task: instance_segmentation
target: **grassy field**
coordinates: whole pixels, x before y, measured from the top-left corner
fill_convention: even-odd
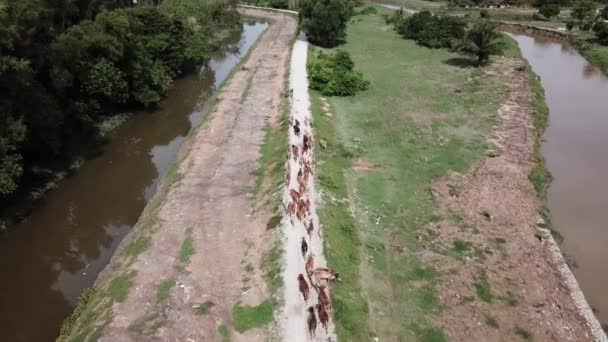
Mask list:
[[[497,77],[484,75],[479,69],[457,66],[465,64],[462,57],[444,50],[434,50],[417,46],[414,42],[402,39],[385,24],[381,15],[391,11],[377,6],[378,15],[356,16],[348,26],[347,41],[341,48],[351,53],[357,69],[370,81],[370,89],[354,97],[328,99],[330,116],[323,114],[321,96],[314,91],[311,98],[317,139],[327,143],[327,149],[317,148],[318,178],[324,202],[320,212],[326,241],[326,252],[330,266],[338,270],[343,280],[332,287],[337,333],[345,341],[368,341],[370,336],[385,340],[443,341],[446,337],[440,326],[433,323],[433,316],[442,310],[434,289],[439,273],[416,257],[424,248],[423,232],[429,222],[435,220],[433,203],[429,188],[430,183],[450,171],[465,171],[486,152],[486,139],[495,119],[498,103],[506,95],[506,87]]]

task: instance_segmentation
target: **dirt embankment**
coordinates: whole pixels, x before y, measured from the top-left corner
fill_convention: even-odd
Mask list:
[[[433,194],[443,216],[453,218],[436,224],[437,235],[433,240],[433,248],[450,250],[460,258],[444,258],[429,253],[425,258],[445,275],[437,289],[445,309],[435,321],[444,327],[450,339],[457,341],[509,341],[533,339],[543,341],[592,341],[593,337],[587,322],[581,315],[559,270],[558,261],[552,253],[547,233],[537,228],[543,224],[539,214],[541,204],[528,177],[534,165],[532,158],[535,141],[532,104],[534,100],[529,75],[524,69],[522,62],[511,59],[501,58],[486,72],[505,73],[506,79],[510,79],[508,100],[499,108],[500,123],[496,127],[491,144],[495,146],[492,152],[465,175],[453,173],[432,185]]]
[[[200,128],[191,136],[182,153],[183,157],[174,173],[165,177],[165,183],[175,182],[149,204],[136,228],[123,242],[116,255],[96,284],[96,292],[76,324],[72,336],[91,332],[103,341],[134,341],[149,340],[186,341],[221,340],[223,334],[232,333],[232,340],[254,341],[266,339],[267,332],[262,329],[251,329],[242,334],[231,331],[234,304],[257,305],[269,297],[261,268],[263,255],[272,245],[266,227],[270,214],[268,210],[254,208],[250,193],[256,182],[255,173],[260,155],[259,146],[263,141],[266,122],[277,123],[280,117],[283,89],[291,43],[297,27],[296,19],[287,15],[250,9],[238,9],[243,15],[267,21],[270,25],[252,50],[247,60],[222,87],[213,109]]]

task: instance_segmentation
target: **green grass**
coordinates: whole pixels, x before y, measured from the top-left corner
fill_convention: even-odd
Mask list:
[[[109,285],[108,290],[110,297],[114,300],[118,302],[123,302],[127,298],[130,287],[132,286],[132,282],[130,278],[135,274],[133,273],[130,275],[120,275],[113,278]]]
[[[162,303],[166,301],[169,298],[171,289],[175,285],[175,281],[172,279],[164,279],[159,285],[157,289],[156,298],[158,303]]]
[[[497,329],[499,328],[499,324],[496,318],[488,316],[487,318],[486,316],[485,324],[493,328]]]
[[[146,236],[141,236],[127,246],[124,253],[128,256],[134,258],[138,257],[137,256],[148,248],[150,244],[150,238]]]
[[[207,301],[205,302],[197,305],[194,309],[194,311],[195,315],[199,316],[206,315],[209,311],[215,304],[211,301]]]
[[[191,236],[191,231],[190,229],[186,231],[186,236],[184,239],[180,248],[179,259],[181,263],[186,264],[188,263],[191,257],[195,252],[194,246],[193,244],[193,240]]]
[[[318,183],[325,196],[319,215],[325,227],[326,255],[330,266],[340,272],[343,281],[332,285],[336,328],[339,337],[344,340],[367,340],[369,336],[376,335],[382,340],[430,340],[444,338],[440,328],[434,327],[427,316],[441,312],[430,290],[438,279],[435,272],[415,256],[423,248],[419,238],[433,219],[435,205],[428,189],[431,182],[449,171],[466,172],[473,163],[485,155],[487,138],[496,119],[498,104],[506,96],[507,88],[500,75],[488,77],[476,68],[461,68],[449,62],[463,57],[445,50],[428,49],[401,38],[386,25],[381,15],[391,11],[376,5],[378,15],[359,16],[348,25],[346,45],[339,47],[351,53],[355,66],[370,82],[370,89],[348,98],[329,97],[333,117],[322,115],[318,92],[311,92],[316,141],[326,140],[327,149],[316,147]],[[352,165],[359,158],[382,167],[364,172],[353,172]],[[413,283],[418,276],[425,280],[424,290],[418,291]],[[392,253],[393,245],[403,246],[404,253]],[[355,208],[353,216],[349,210]]]
[[[477,276],[473,284],[473,285],[478,296],[481,300],[490,303],[494,297],[492,293],[490,285],[488,281],[486,273],[482,271]]]
[[[230,340],[230,332],[227,326],[223,324],[218,327],[218,332],[222,338],[222,342],[229,342]]]
[[[264,326],[272,322],[274,304],[271,300],[267,300],[256,306],[241,306],[237,304],[233,309],[232,316],[234,328],[241,333],[250,329]]]
[[[519,336],[524,340],[527,341],[531,341],[533,340],[533,336],[531,332],[530,332],[524,328],[518,326],[518,327],[515,328],[515,334]]]
[[[449,253],[451,255],[457,256],[459,257],[464,255],[472,249],[472,243],[467,241],[458,240],[454,240],[452,248]]]

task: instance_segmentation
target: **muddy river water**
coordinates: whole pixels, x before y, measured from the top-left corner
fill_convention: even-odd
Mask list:
[[[608,88],[608,78],[588,62],[572,48],[566,44],[545,38],[513,34],[524,56],[541,79],[546,95],[546,101],[550,111],[548,127],[544,135],[542,150],[548,168],[554,178],[548,190],[548,205],[551,212],[553,226],[564,238],[561,249],[570,262],[571,268],[591,306],[602,324],[608,324],[608,297],[605,292],[608,281],[608,189]]]
[[[72,310],[82,289],[92,285],[97,275],[107,263],[121,240],[136,222],[147,201],[153,196],[162,174],[175,159],[179,148],[190,129],[202,120],[204,104],[268,26],[264,23],[247,22],[243,24],[243,30],[231,37],[210,63],[197,74],[189,75],[175,82],[167,99],[158,110],[137,113],[126,123],[114,132],[110,143],[106,145],[102,155],[84,164],[77,174],[62,182],[59,187],[48,194],[43,203],[24,221],[0,238],[0,341],[53,341],[63,320]]]

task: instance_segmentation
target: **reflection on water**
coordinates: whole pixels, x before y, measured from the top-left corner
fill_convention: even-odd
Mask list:
[[[0,238],[0,269],[3,273],[0,285],[0,341],[52,341],[57,334],[62,321],[71,311],[81,290],[92,285],[97,275],[107,263],[120,241],[136,222],[147,201],[154,195],[161,176],[172,162],[191,127],[201,121],[203,105],[266,28],[264,23],[245,23],[242,32],[235,35],[222,51],[197,75],[189,75],[175,82],[167,99],[157,111],[139,113],[113,133],[112,141],[106,146],[102,155],[84,164],[77,174],[66,180],[46,197],[43,204],[26,220]]]
[[[548,191],[548,205],[551,212],[553,226],[564,236],[562,251],[576,261],[577,266],[573,271],[592,307],[598,310],[597,314],[602,323],[608,323],[608,297],[605,293],[605,285],[608,281],[608,233],[606,214],[608,207],[608,182],[605,177],[608,172],[608,103],[608,78],[566,44],[547,39],[516,34],[512,36],[518,41],[523,54],[541,79],[550,111],[550,124],[544,135],[545,141],[542,146],[542,151],[554,179]]]

